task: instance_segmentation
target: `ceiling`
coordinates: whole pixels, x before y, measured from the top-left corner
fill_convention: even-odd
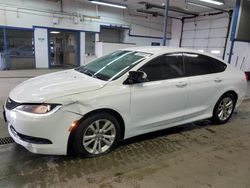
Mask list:
[[[169,3],[171,7],[175,7],[180,8],[186,11],[201,14],[201,13],[215,11],[214,9],[206,8],[189,4],[186,2],[190,1],[189,2],[197,3],[201,5],[208,5],[208,6],[217,8],[225,10],[228,9],[232,9],[235,7],[236,1],[237,0],[224,0],[225,4],[226,5],[219,6],[207,3],[202,2],[198,0],[169,0]],[[140,9],[146,10],[144,4],[140,4],[141,1],[148,3],[159,5],[161,6],[164,5],[165,0],[108,0],[106,1],[120,4],[124,4],[128,6],[129,10],[133,10]],[[163,10],[156,8],[150,8],[152,9],[148,9],[148,11],[158,12],[162,14],[164,10]],[[185,14],[178,13],[171,11],[169,11],[169,15],[172,16],[182,16]],[[87,0],[83,0],[84,2],[89,1]]]

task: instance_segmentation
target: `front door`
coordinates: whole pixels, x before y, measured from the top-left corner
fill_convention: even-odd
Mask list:
[[[131,119],[133,124],[132,128],[135,134],[140,134],[145,133],[151,131],[158,130],[163,128],[170,127],[174,123],[182,120],[185,113],[186,104],[188,91],[188,87],[186,79],[184,77],[183,58],[181,53],[176,54],[169,54],[163,55],[152,60],[139,69],[147,74],[147,82],[131,85]]]

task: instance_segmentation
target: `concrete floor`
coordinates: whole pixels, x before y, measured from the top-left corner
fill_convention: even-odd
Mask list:
[[[246,188],[250,187],[250,165],[249,161],[250,155],[250,100],[246,100],[236,111],[230,122],[224,125],[211,125],[207,120],[199,123],[186,125],[137,137],[124,142],[113,152],[101,157],[90,159],[84,159],[70,156],[51,156],[31,154],[22,147],[15,144],[0,145],[0,187],[77,187],[100,188],[110,188],[114,187],[123,188],[127,187],[130,188],[175,187],[179,188],[192,187],[225,187],[230,188],[241,187]],[[4,77],[0,71],[0,104],[2,105],[5,98],[9,90],[14,86],[27,78],[22,78],[41,74],[49,70],[39,70],[28,73],[24,71],[22,74],[18,72],[13,72]],[[1,137],[7,135],[5,123],[1,120],[0,125]],[[18,78],[5,78],[7,77],[20,77]]]

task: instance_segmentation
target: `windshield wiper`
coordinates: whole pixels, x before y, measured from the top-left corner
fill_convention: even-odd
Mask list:
[[[83,73],[94,78],[96,78],[96,76],[89,71],[84,71]]]
[[[96,75],[92,73],[92,72],[85,68],[77,68],[74,70],[76,70],[91,77],[102,80],[106,81],[110,78],[108,78],[101,74],[96,74]]]
[[[96,76],[87,69],[79,69],[81,68],[77,69],[77,71],[78,71],[85,74],[94,78],[98,78]]]

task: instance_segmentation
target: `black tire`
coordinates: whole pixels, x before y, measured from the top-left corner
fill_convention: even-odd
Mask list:
[[[104,112],[105,113],[97,113],[88,117],[81,122],[74,131],[73,140],[72,146],[75,153],[76,154],[83,157],[96,157],[107,153],[111,151],[117,145],[120,138],[121,132],[120,126],[119,123],[116,118],[112,115]],[[90,153],[85,147],[83,143],[83,138],[85,134],[88,130],[92,123],[99,120],[101,121],[104,120],[104,119],[109,121],[114,125],[115,129],[115,137],[113,142],[111,146],[104,152],[96,154]],[[104,141],[103,144],[105,144]],[[97,141],[92,141],[95,142]]]
[[[221,97],[220,98],[217,102],[214,108],[213,113],[212,122],[215,124],[226,124],[224,123],[228,122],[232,115],[234,111],[236,102],[236,99],[234,95],[230,93],[227,93],[225,94]],[[220,105],[226,98],[230,98],[232,101],[232,111],[231,111],[229,116],[225,119],[220,118],[219,115]]]

